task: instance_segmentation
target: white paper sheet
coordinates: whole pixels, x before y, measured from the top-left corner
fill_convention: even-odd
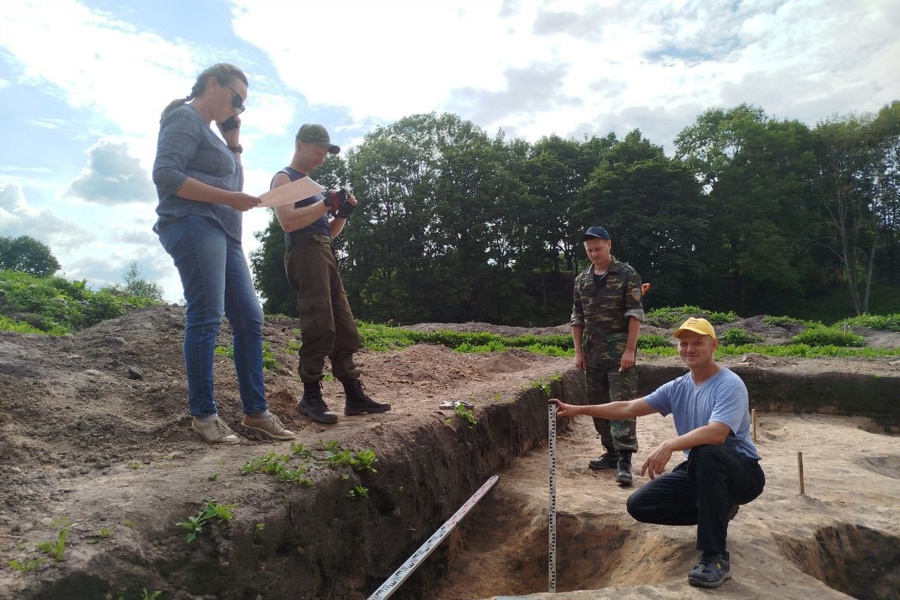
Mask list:
[[[323,191],[323,187],[308,177],[297,180],[264,193],[259,196],[262,201],[260,206],[267,207],[273,207],[295,202],[305,199]]]

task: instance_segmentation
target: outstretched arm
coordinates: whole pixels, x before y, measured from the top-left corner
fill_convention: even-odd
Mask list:
[[[557,406],[558,410],[557,415],[562,418],[569,418],[580,415],[603,418],[613,420],[629,419],[651,414],[658,412],[642,398],[629,401],[620,401],[599,405],[573,405],[564,403],[552,397],[548,402]]]

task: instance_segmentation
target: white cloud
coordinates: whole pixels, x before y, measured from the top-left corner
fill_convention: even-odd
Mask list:
[[[73,181],[69,189],[69,193],[86,201],[109,205],[156,200],[155,189],[146,170],[141,167],[138,160],[129,155],[127,145],[107,142],[101,142],[90,149],[90,164],[77,179]]]
[[[810,124],[836,113],[873,111],[900,97],[894,58],[900,54],[900,3],[877,0],[756,0],[747,3],[730,0],[451,0],[374,2],[358,0],[290,4],[272,0],[213,0],[212,8],[231,7],[233,33],[226,28],[211,42],[182,38],[159,25],[155,31],[136,20],[139,9],[100,11],[74,0],[8,1],[0,14],[0,51],[10,66],[0,90],[54,97],[75,109],[75,118],[61,119],[59,114],[31,115],[30,130],[51,130],[69,143],[53,157],[71,156],[69,163],[0,167],[0,236],[26,231],[51,246],[65,269],[91,280],[118,282],[128,262],[136,257],[174,300],[181,296],[177,273],[152,232],[155,201],[144,187],[114,196],[142,199],[129,205],[110,205],[104,186],[145,181],[154,159],[159,112],[171,99],[186,96],[200,70],[223,59],[246,68],[250,83],[242,136],[247,192],[257,194],[267,190],[271,175],[290,160],[293,133],[299,124],[320,117],[346,148],[373,128],[412,114],[450,111],[476,123],[492,136],[501,127],[510,135],[533,140],[551,134],[577,137],[640,129],[646,138],[672,152],[671,140],[707,108],[751,103],[780,119],[799,119]],[[253,210],[244,215],[245,251],[258,247],[252,234],[268,224],[269,211]],[[183,11],[206,11],[210,6],[185,3]],[[78,176],[88,151],[92,164]]]
[[[0,45],[6,48],[21,68],[19,82],[40,86],[48,93],[59,96],[72,106],[98,114],[125,133],[155,134],[157,123],[150,115],[158,115],[174,91],[183,86],[186,78],[193,78],[199,72],[197,54],[189,45],[170,43],[154,33],[138,31],[134,25],[117,20],[105,13],[95,12],[74,0],[26,1],[7,3],[0,21]]]
[[[766,0],[750,3],[715,0],[629,2],[468,0],[379,4],[348,0],[292,7],[273,2],[234,0],[235,33],[267,53],[285,85],[317,104],[344,108],[358,122],[386,123],[414,113],[450,110],[493,132],[498,127],[534,138],[553,133],[565,134],[600,118],[642,114],[661,115],[675,107],[700,107],[685,122],[636,124],[656,143],[669,146],[672,136],[706,108],[749,102],[781,116],[815,123],[824,106],[842,106],[841,110],[875,110],[899,94],[887,62],[900,51],[900,43],[893,30],[900,8],[878,0],[847,3],[840,0]],[[335,24],[318,39],[296,34],[298,22]]]
[[[0,190],[0,236],[7,237],[29,236],[48,245],[59,260],[59,248],[82,247],[91,241],[91,236],[87,230],[71,221],[61,219],[49,210],[36,208],[30,205],[19,186],[11,183]]]

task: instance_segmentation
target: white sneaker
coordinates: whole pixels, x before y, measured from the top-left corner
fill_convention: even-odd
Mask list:
[[[193,418],[191,428],[201,434],[206,441],[212,444],[237,444],[241,441],[224,422],[218,417],[206,423],[201,422],[197,418]]]
[[[286,429],[278,417],[272,414],[262,419],[253,418],[245,415],[241,424],[249,429],[263,433],[272,438],[278,440],[291,440],[296,438],[296,434],[292,431]]]

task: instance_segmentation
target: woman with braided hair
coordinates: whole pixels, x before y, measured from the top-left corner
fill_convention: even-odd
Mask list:
[[[166,251],[172,258],[182,281],[186,305],[184,349],[192,427],[212,444],[233,444],[241,441],[219,417],[213,391],[213,362],[216,338],[223,316],[227,316],[233,332],[234,362],[244,414],[242,425],[279,440],[293,439],[296,434],[285,429],[280,420],[269,412],[265,398],[262,359],[262,335],[263,313],[255,292],[242,245],[242,213],[260,204],[260,199],[243,192],[242,148],[239,142],[240,120],[248,90],[248,81],[241,69],[221,62],[200,73],[188,97],[172,101],[162,113],[153,176],[159,199],[155,229]],[[221,137],[209,127],[214,121]]]

